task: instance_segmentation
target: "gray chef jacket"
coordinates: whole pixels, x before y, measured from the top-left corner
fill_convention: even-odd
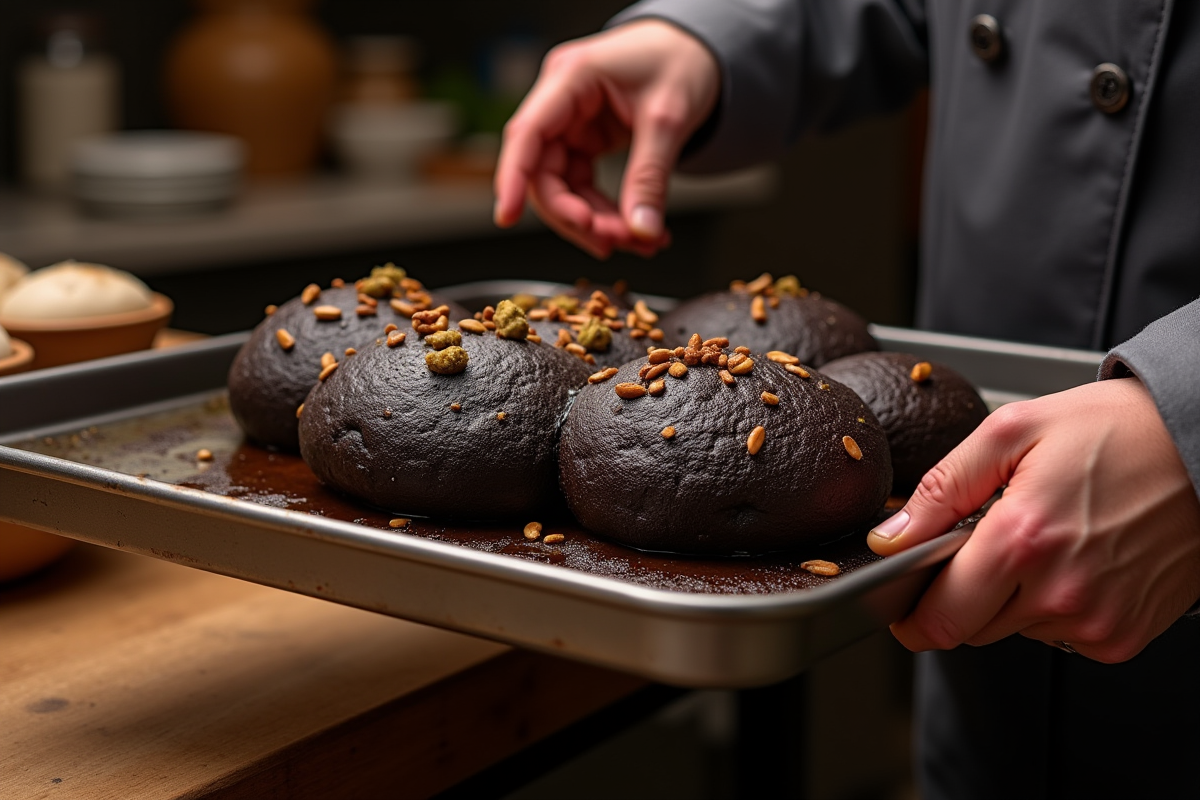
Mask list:
[[[719,106],[686,151],[685,169],[724,170],[780,153],[802,133],[832,129],[860,117],[901,108],[922,85],[931,87],[932,115],[925,180],[918,321],[931,330],[1109,351],[1100,378],[1136,374],[1149,389],[1196,486],[1200,492],[1200,27],[1200,0],[647,0],[620,14],[612,24],[644,17],[661,17],[696,35],[716,55],[723,76]],[[989,647],[924,654],[918,659],[918,771],[924,798],[1200,797],[1200,770],[1191,761],[1200,750],[1200,621],[1185,617],[1126,664],[1103,665],[1015,636]],[[981,13],[996,20],[993,36],[972,27]]]

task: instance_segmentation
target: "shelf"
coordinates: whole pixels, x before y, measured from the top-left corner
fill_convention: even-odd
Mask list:
[[[309,257],[389,247],[505,235],[491,221],[493,197],[489,183],[473,183],[407,186],[361,182],[329,177],[286,183],[248,185],[234,205],[220,213],[183,219],[134,221],[100,219],[81,215],[69,199],[36,197],[12,191],[0,195],[0,249],[36,268],[68,258],[103,263],[146,276],[297,257]],[[760,167],[719,176],[676,176],[670,190],[669,211],[683,213],[765,203],[774,193],[779,176],[775,167]],[[516,230],[535,231],[542,225],[529,213]],[[601,181],[612,185],[611,173]]]

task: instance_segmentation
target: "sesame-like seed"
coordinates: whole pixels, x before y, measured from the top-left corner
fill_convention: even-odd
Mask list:
[[[932,372],[932,365],[928,362],[923,361],[914,365],[910,373],[911,378],[914,382],[921,383],[929,379]]]
[[[496,310],[494,306],[488,305],[481,311],[483,321],[491,321],[493,318]]]
[[[289,333],[286,329],[281,328],[276,330],[275,334],[277,341],[282,349],[285,351],[290,351],[294,346],[296,341],[294,336]]]
[[[320,361],[322,368],[326,367],[333,363],[336,363],[336,359],[332,352],[327,352],[321,355]]]
[[[532,342],[539,345],[542,341],[542,337],[539,335],[534,333],[530,333],[526,335],[526,341]]]
[[[734,347],[735,353],[745,355],[749,355],[751,352],[750,348],[743,346]]]
[[[593,374],[588,378],[588,382],[592,384],[600,383],[606,381],[616,375],[619,369],[612,367],[610,367]]]
[[[665,336],[664,332],[658,328],[653,328],[647,332],[647,338],[656,342],[661,342]]]
[[[533,521],[526,524],[523,529],[523,534],[526,539],[531,540],[535,540],[539,538],[543,529],[543,524],[537,521]]]
[[[274,304],[270,304],[265,307],[264,312],[266,316],[270,316],[274,314],[277,310],[278,306]]]
[[[735,385],[736,379],[728,370],[722,369],[718,373],[719,378],[727,385],[731,386]]]
[[[719,348],[725,348],[729,346],[729,340],[725,337],[714,337],[704,340],[701,344],[702,348],[716,347]]]
[[[701,349],[703,343],[699,333],[693,333],[689,339],[687,346],[688,349],[698,350]]]
[[[774,281],[773,277],[770,273],[764,272],[757,278],[745,285],[745,290],[753,294],[759,294],[765,291],[772,285]]]
[[[384,326],[384,333],[388,334],[394,331],[398,330],[398,326],[394,323],[390,323]]]
[[[410,318],[419,310],[412,304],[398,298],[394,298],[389,301],[390,307],[398,314]]]
[[[765,428],[762,426],[756,426],[750,434],[747,440],[747,448],[750,455],[753,456],[759,452],[765,440]]]
[[[498,421],[502,421],[506,419],[506,412],[502,411],[496,413],[496,418]]]
[[[349,347],[344,350],[344,356],[351,356],[356,354],[357,350],[353,347]]]
[[[842,436],[842,442],[848,454],[856,460],[861,460],[863,455],[859,446],[853,438],[849,436]]]
[[[486,327],[479,321],[472,319],[465,319],[459,321],[458,325],[460,329],[474,334],[481,335],[487,331]]]
[[[323,382],[338,368],[338,363],[336,362],[324,367],[318,375],[318,379]]]
[[[753,370],[755,362],[750,358],[747,357],[735,366],[731,366],[729,370],[733,375],[744,375],[749,373]]]
[[[637,300],[634,306],[634,313],[639,321],[651,326],[659,320],[658,315],[651,311],[647,306],[644,300]]]
[[[301,403],[297,408],[295,414],[296,418],[299,419],[302,415],[305,403]]]
[[[642,379],[645,379],[650,370],[655,366],[648,363],[639,368],[638,377]]]
[[[746,355],[734,352],[736,353],[732,356],[728,357],[725,366],[728,366],[731,370],[748,359]]]
[[[795,364],[785,364],[785,369],[789,372],[803,378],[807,378],[810,377],[810,373],[803,368]]]
[[[319,297],[321,290],[317,284],[310,284],[302,291],[301,298],[303,305],[310,305]]]
[[[769,360],[786,365],[794,365],[800,362],[799,358],[783,351],[775,350],[771,350],[766,355]]]
[[[780,401],[779,397],[771,392],[763,391],[760,396],[763,403],[767,405],[774,406],[778,405]]]
[[[616,394],[624,399],[635,399],[646,395],[646,388],[638,384],[625,382],[627,383],[620,383],[615,386],[615,390]]]
[[[208,462],[213,460],[214,456],[210,449],[202,448],[196,452],[196,460],[203,462]]]
[[[565,346],[566,351],[574,355],[582,357],[587,354],[586,348],[578,343],[573,342]]]
[[[331,288],[340,288],[344,287],[345,283],[344,279],[340,278],[334,278],[331,282]]]
[[[828,577],[836,576],[840,573],[840,569],[836,563],[823,560],[810,560],[802,563],[800,567],[813,574]]]
[[[672,377],[681,378],[687,374],[688,368],[686,364],[682,362],[674,362],[669,367],[668,372]]]
[[[360,317],[377,316],[377,307],[369,305],[363,304],[356,306],[355,311],[356,315]]]
[[[722,369],[728,367],[729,363],[729,356],[724,353],[718,353],[716,362],[718,367]]]
[[[360,292],[357,295],[357,300],[360,304],[370,306],[373,308],[378,306],[378,300],[371,296]]]
[[[406,337],[406,333],[398,330],[393,330],[388,334],[386,343],[388,347],[397,347],[405,341]]]
[[[330,305],[316,306],[313,310],[314,314],[318,320],[325,321],[332,321],[341,319],[342,315],[342,311],[339,307]]]
[[[759,324],[764,324],[767,320],[767,314],[763,299],[761,295],[755,295],[751,302],[751,316],[754,321]]]
[[[676,434],[676,430],[674,426],[666,426],[661,432],[662,438],[667,439],[672,439]]]
[[[629,331],[630,338],[635,339],[640,339],[646,337],[646,331],[638,328],[634,328]]]
[[[449,406],[450,410],[454,412],[460,412],[462,407],[460,403],[456,402],[452,402]]]
[[[538,309],[534,308],[527,312],[527,319],[531,321],[543,321],[549,318],[549,309]]]
[[[392,518],[388,524],[390,528],[399,529],[407,528],[411,523],[411,519],[405,518]]]
[[[653,396],[661,395],[665,390],[665,381],[660,378],[650,383],[648,390],[649,394]]]
[[[658,364],[669,360],[672,356],[672,350],[660,348],[652,348],[648,354],[648,362],[651,364]]]
[[[667,373],[670,367],[669,363],[660,363],[654,365],[646,372],[645,379],[654,380]]]
[[[678,358],[682,358],[685,354],[687,348],[680,346],[673,349],[673,355]]]
[[[555,544],[563,542],[565,539],[565,535],[561,533],[557,533],[551,534],[545,536],[542,541],[547,544]]]

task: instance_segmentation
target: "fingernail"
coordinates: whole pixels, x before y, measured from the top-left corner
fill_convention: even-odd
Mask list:
[[[878,525],[870,531],[870,534],[886,541],[890,540],[902,532],[908,525],[910,518],[907,511],[901,510]]]
[[[659,210],[651,206],[643,204],[635,207],[630,215],[630,225],[633,232],[640,237],[647,239],[657,238],[661,235],[663,226],[662,214]]]

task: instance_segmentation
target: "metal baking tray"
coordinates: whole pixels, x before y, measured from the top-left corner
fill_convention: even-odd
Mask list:
[[[559,546],[525,542],[518,523],[454,527],[419,518],[401,532],[388,527],[389,515],[351,503],[322,487],[299,459],[246,446],[228,413],[223,388],[229,363],[248,334],[235,334],[169,350],[130,355],[0,379],[0,520],[383,613],[644,675],[659,681],[685,686],[742,687],[774,683],[904,615],[937,569],[969,537],[971,525],[888,559],[873,557],[859,536],[793,556],[706,560],[640,553],[591,536],[564,519],[547,519],[547,528],[568,534]],[[1057,391],[1092,380],[1103,355],[877,327],[873,331],[883,345],[951,364],[966,373],[995,402]],[[468,304],[517,292],[555,294],[560,285],[497,281],[453,287],[442,293]],[[816,577],[799,568],[800,561],[813,557],[836,561],[844,572],[835,578]],[[200,446],[215,453],[211,464],[195,461]],[[672,301],[651,298],[660,309]]]

